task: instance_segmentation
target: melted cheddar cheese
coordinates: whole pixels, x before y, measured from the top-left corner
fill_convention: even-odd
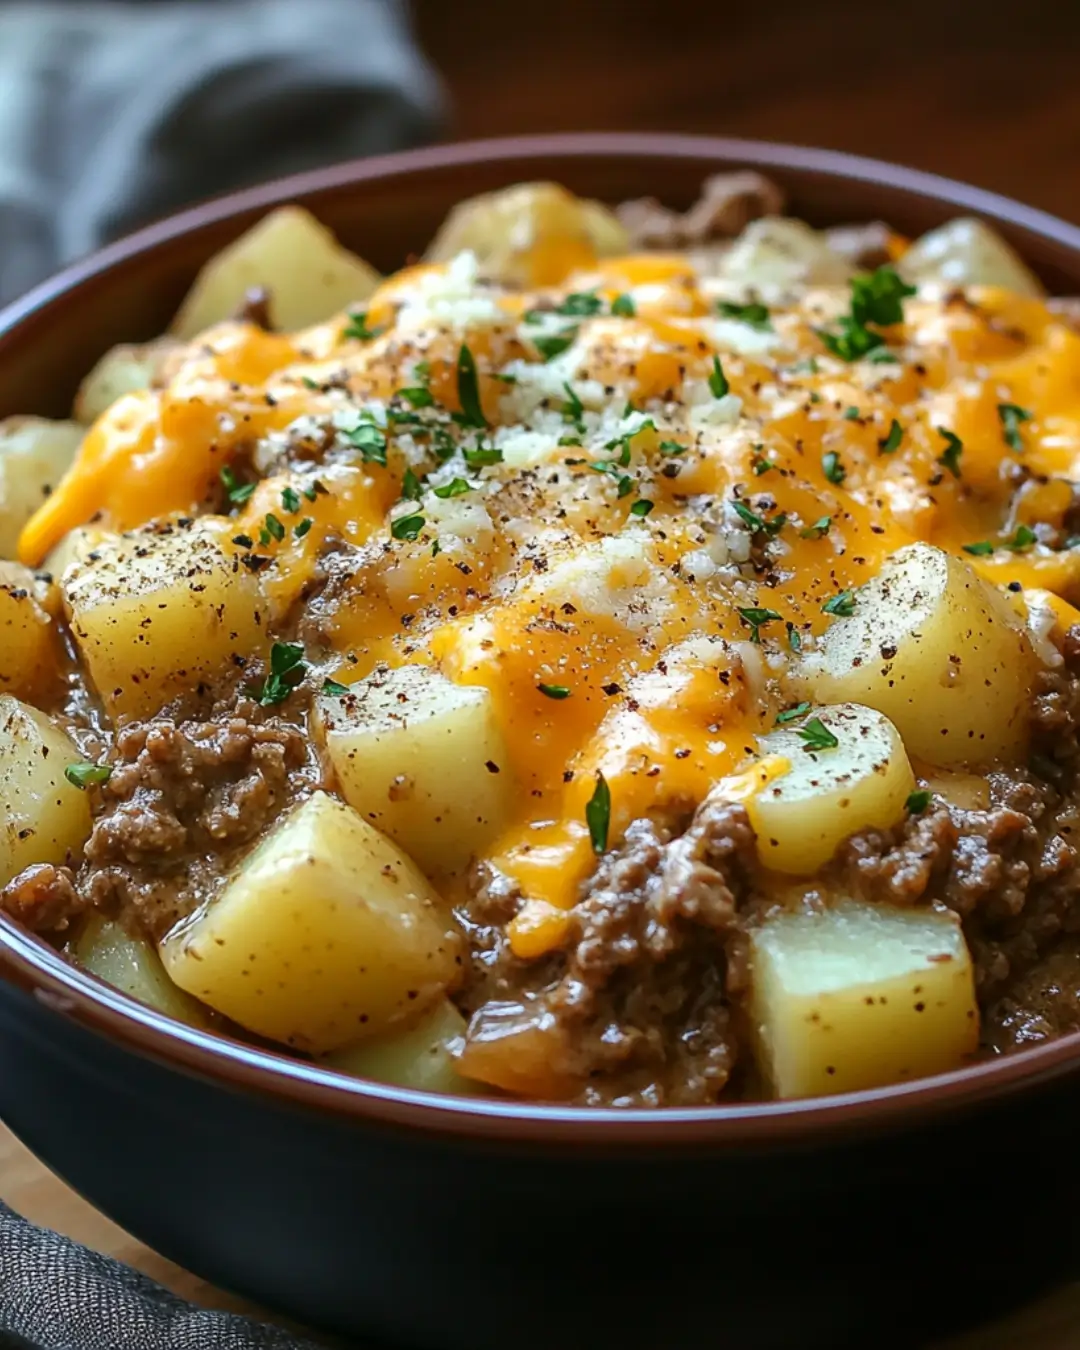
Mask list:
[[[1080,553],[1065,544],[1080,442],[1080,337],[1040,301],[985,287],[954,295],[929,290],[904,300],[902,321],[876,330],[884,344],[849,362],[829,348],[851,301],[848,287],[804,288],[758,314],[731,303],[722,283],[679,255],[543,258],[543,287],[526,294],[480,282],[469,253],[447,265],[409,268],[381,285],[360,324],[348,316],[284,337],[241,323],[219,324],[173,359],[162,387],[121,399],[91,428],[72,471],[22,532],[20,558],[33,567],[76,525],[126,532],[163,517],[227,513],[232,549],[258,561],[258,577],[279,632],[304,635],[308,661],[346,685],[383,666],[417,662],[491,691],[511,762],[500,766],[513,809],[489,857],[529,898],[510,931],[517,953],[533,958],[561,942],[581,883],[596,863],[586,810],[601,775],[610,792],[612,841],[634,818],[676,805],[692,808],[718,782],[753,791],[780,767],[759,760],[748,779],[737,776],[778,710],[777,681],[795,649],[810,647],[831,620],[824,605],[873,577],[886,556],[919,539],[961,554],[991,582],[1047,593],[1058,622],[1080,599]],[[255,485],[228,498],[224,483]]]

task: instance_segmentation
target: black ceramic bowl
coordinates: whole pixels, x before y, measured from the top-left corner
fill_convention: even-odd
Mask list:
[[[899,1345],[991,1316],[1074,1269],[1080,1202],[1080,1035],[922,1083],[805,1103],[769,1103],[655,1112],[593,1110],[440,1098],[340,1078],[296,1061],[176,1025],[75,970],[35,938],[0,919],[0,1113],[21,1139],[78,1191],[143,1241],[205,1278],[317,1326],[441,1350],[671,1350],[703,1344],[749,1350]],[[1056,293],[1080,294],[1080,230],[1014,203],[952,182],[840,154],[706,138],[590,135],[479,143],[374,159],[276,183],[174,217],[79,264],[0,314],[0,413],[64,414],[79,379],[110,344],[152,337],[164,328],[199,264],[273,205],[299,199],[372,262],[391,269],[424,245],[452,203],[473,193],[526,179],[556,178],[575,190],[613,200],[646,194],[688,206],[705,174],[728,167],[761,167],[789,191],[792,212],[818,224],[879,217],[912,234],[960,213],[981,213],[1019,247]]]

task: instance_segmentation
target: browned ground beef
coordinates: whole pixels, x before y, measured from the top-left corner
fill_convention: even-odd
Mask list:
[[[300,728],[272,719],[257,721],[258,709],[242,703],[233,715],[210,721],[158,719],[124,726],[116,735],[110,779],[96,792],[94,825],[81,866],[74,875],[66,868],[29,868],[0,892],[0,905],[38,932],[61,933],[70,917],[89,906],[120,917],[157,940],[201,901],[213,895],[232,863],[292,801],[313,786],[306,742]]]

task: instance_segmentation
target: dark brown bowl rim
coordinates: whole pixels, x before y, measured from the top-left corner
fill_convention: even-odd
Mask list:
[[[300,1060],[176,1023],[67,962],[43,941],[0,914],[0,967],[5,978],[50,1008],[131,1051],[222,1085],[338,1116],[433,1133],[553,1147],[566,1144],[599,1149],[695,1145],[709,1148],[814,1144],[853,1131],[903,1128],[928,1114],[971,1107],[1080,1070],[1080,1033],[1069,1034],[1014,1056],[984,1061],[944,1075],[890,1087],[815,1099],[656,1110],[584,1108],[526,1102],[440,1096],[349,1078]],[[162,220],[79,261],[0,311],[0,334],[16,328],[30,314],[120,263],[165,246],[190,231],[259,209],[372,180],[389,180],[426,171],[503,161],[521,166],[531,160],[592,157],[693,159],[752,167],[808,171],[933,197],[957,208],[1006,222],[1053,240],[1080,255],[1080,228],[1009,198],[929,173],[845,153],[766,142],[678,134],[586,133],[494,139],[438,146],[355,161],[297,175],[209,201]]]

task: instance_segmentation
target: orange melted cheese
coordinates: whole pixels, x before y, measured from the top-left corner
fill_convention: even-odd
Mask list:
[[[584,810],[601,773],[611,792],[611,840],[635,817],[674,805],[692,808],[716,783],[761,785],[761,762],[745,780],[736,776],[776,714],[776,682],[795,642],[811,643],[830,621],[824,602],[867,581],[894,550],[922,538],[954,552],[975,541],[995,541],[994,552],[964,556],[988,578],[1057,596],[1059,621],[1080,598],[1076,549],[1006,545],[1019,523],[1062,523],[1080,463],[1080,338],[1040,302],[985,288],[960,299],[912,298],[887,336],[889,360],[841,361],[818,336],[847,309],[847,288],[811,289],[771,311],[768,330],[717,316],[717,283],[698,276],[683,256],[539,260],[548,288],[526,296],[477,283],[464,256],[448,267],[411,268],[386,282],[368,306],[369,341],[346,337],[343,317],[291,338],[224,323],[191,347],[164,389],[122,399],[93,427],[71,472],[23,532],[19,556],[35,566],[69,529],[91,519],[119,531],[158,517],[223,508],[219,470],[250,455],[267,471],[232,523],[268,560],[259,577],[278,622],[315,593],[326,651],[308,653],[339,681],[362,679],[380,664],[422,663],[489,690],[510,752],[511,823],[491,845],[490,859],[530,897],[510,932],[518,954],[534,957],[562,940],[580,883],[596,864]],[[474,358],[486,428],[465,428],[457,362],[463,342]],[[348,550],[347,582],[321,602],[312,588],[327,549]],[[386,433],[385,462],[350,449],[349,431],[365,418]],[[307,461],[288,448],[314,428],[337,435],[335,453]],[[1001,405],[1020,406],[1019,448],[1008,443]],[[257,541],[269,514],[283,522],[284,538]],[[1018,498],[1012,470],[1021,461],[1034,476]],[[635,314],[611,316],[612,301],[634,295]],[[963,442],[952,473],[944,430]],[[282,505],[306,488],[297,510]]]

